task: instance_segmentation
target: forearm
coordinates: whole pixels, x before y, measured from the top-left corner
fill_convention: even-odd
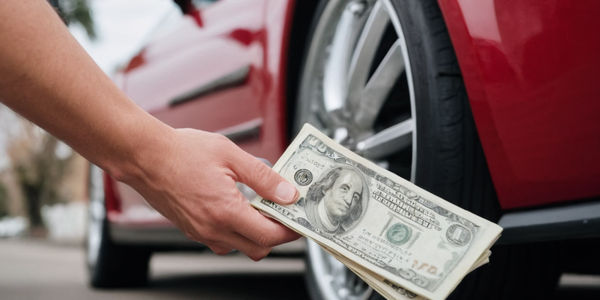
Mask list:
[[[99,68],[68,32],[51,7],[43,0],[2,0],[0,6],[0,100],[5,104],[67,143],[77,151],[115,176],[122,179],[135,172],[145,148],[158,143],[166,143],[172,129],[147,114],[126,97]]]
[[[84,156],[136,190],[157,210],[172,221],[191,238],[204,243],[220,255],[237,248],[253,259],[260,259],[267,254],[272,246],[298,238],[297,234],[264,216],[253,208],[236,187],[236,181],[245,183],[260,195],[283,205],[293,203],[298,196],[297,189],[271,169],[221,135],[190,129],[173,129],[154,118],[135,105],[109,80],[71,36],[49,6],[44,0],[0,0],[0,100],[13,109],[67,143]]]

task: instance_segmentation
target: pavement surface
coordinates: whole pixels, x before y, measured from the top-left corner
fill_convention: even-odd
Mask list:
[[[257,263],[241,255],[232,255],[221,257],[208,253],[177,253],[155,254],[151,261],[151,278],[148,287],[132,289],[102,290],[94,290],[88,287],[83,248],[78,247],[53,244],[46,241],[32,240],[5,239],[0,241],[0,299],[171,299],[213,299],[218,300],[249,299],[308,299],[303,277],[304,264],[300,258],[269,258]]]
[[[213,299],[217,300],[232,299],[264,300],[275,299],[309,299],[303,277],[304,265],[301,259],[293,258],[269,258],[257,263],[239,255],[232,255],[221,257],[208,253],[176,253],[154,254],[151,263],[151,278],[148,287],[132,289],[102,290],[93,290],[88,287],[83,251],[80,247],[60,245],[40,240],[0,239],[0,299],[171,299]],[[600,299],[600,276],[563,275],[560,286],[553,299]]]

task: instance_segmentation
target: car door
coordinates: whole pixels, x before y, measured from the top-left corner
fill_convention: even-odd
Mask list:
[[[265,95],[269,78],[264,70],[265,56],[264,11],[267,0],[240,1],[236,0],[220,0],[216,1],[192,1],[193,7],[183,15],[175,9],[167,14],[142,49],[115,78],[125,93],[144,109],[157,118],[175,128],[192,128],[222,133],[253,155],[272,159],[277,156],[280,149],[263,145],[268,136],[261,140],[265,105],[269,101]],[[138,193],[123,183],[115,182],[116,192],[119,196],[119,212],[111,221],[135,225],[141,222],[167,222],[164,218],[153,211]]]
[[[174,24],[152,39],[148,44],[131,62],[124,72],[124,88],[127,94],[146,110],[161,120],[176,128],[194,128],[223,133],[252,154],[260,156],[261,151],[258,138],[262,124],[262,118],[260,109],[264,91],[264,77],[261,73],[264,55],[263,42],[263,19],[265,0],[242,1],[228,0],[222,0],[200,7],[196,0],[193,7]]]

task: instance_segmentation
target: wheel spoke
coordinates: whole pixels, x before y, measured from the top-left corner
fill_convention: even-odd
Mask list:
[[[373,160],[376,159],[382,158],[410,146],[412,142],[412,134],[414,130],[414,120],[411,118],[383,130],[357,143],[356,148],[357,152],[365,157]]]
[[[309,54],[302,79],[300,102],[303,108],[310,104],[311,120],[331,137],[381,165],[406,172],[407,151],[396,159],[389,155],[402,149],[409,150],[417,145],[412,141],[416,136],[416,120],[408,55],[402,33],[396,10],[389,0],[345,0],[341,1],[328,1],[323,13],[311,42]],[[340,299],[363,300],[372,298],[373,290],[358,277],[314,243],[308,241],[308,266],[315,283],[318,295],[325,299]],[[404,102],[389,106],[390,112],[379,117],[381,110],[389,108],[385,101],[390,100],[390,93],[396,94],[396,86],[400,92],[410,91],[410,99],[398,99]],[[391,118],[405,120],[393,126],[388,127]],[[410,100],[410,107],[403,101]],[[382,125],[387,128],[380,132]],[[412,151],[413,159],[416,151]]]
[[[378,46],[385,30],[386,26],[389,22],[389,16],[381,2],[377,2],[373,7],[364,26],[355,48],[356,49],[351,60],[349,72],[350,76],[349,81],[349,102],[352,103],[360,99],[360,90],[364,87],[372,61],[375,55]]]
[[[399,78],[404,69],[404,65],[400,41],[396,41],[390,48],[386,55],[377,68],[364,89],[361,94],[361,99],[357,105],[354,114],[355,121],[359,128],[367,129],[372,127],[387,97],[394,86],[396,85]]]
[[[349,62],[353,51],[353,45],[362,25],[361,19],[361,14],[366,8],[365,4],[361,2],[352,2],[344,9],[339,22],[336,28],[336,33],[330,47],[330,57],[326,64],[324,72],[324,106],[326,111],[330,112],[342,108],[346,100],[347,95]]]

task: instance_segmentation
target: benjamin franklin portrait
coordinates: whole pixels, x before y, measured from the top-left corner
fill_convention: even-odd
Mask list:
[[[343,233],[354,225],[360,218],[363,214],[366,204],[363,195],[367,193],[364,181],[358,172],[348,167],[338,167],[329,171],[321,178],[310,186],[306,196],[305,211],[311,226],[323,233],[330,234],[339,234]]]

